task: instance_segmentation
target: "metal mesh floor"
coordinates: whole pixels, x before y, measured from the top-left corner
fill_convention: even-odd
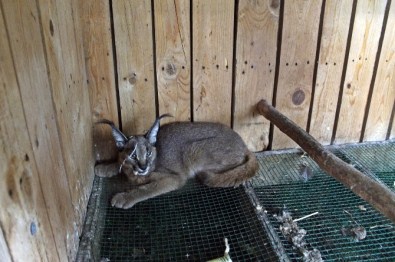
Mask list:
[[[228,238],[230,249],[230,256],[233,261],[303,261],[302,256],[283,235],[280,230],[281,223],[275,217],[279,210],[286,208],[295,219],[317,212],[314,216],[298,221],[299,227],[307,231],[305,238],[308,247],[318,249],[324,261],[395,261],[395,225],[338,182],[320,170],[316,164],[308,157],[303,156],[297,149],[289,152],[277,153],[257,153],[260,166],[259,174],[247,186],[234,189],[215,189],[206,187],[192,181],[182,189],[138,204],[129,210],[122,210],[110,207],[109,202],[114,193],[127,190],[129,186],[126,180],[120,176],[111,179],[95,178],[94,185],[88,208],[88,212],[77,261],[205,261],[223,256],[225,248],[223,238]],[[379,144],[366,144],[332,148],[332,150],[341,158],[395,190],[395,143],[386,142]],[[341,233],[342,228],[351,227],[357,224],[366,228],[367,235],[365,239],[357,241]],[[306,182],[300,171],[303,165],[308,165],[314,175]]]
[[[293,218],[299,218],[317,212],[318,214],[298,222],[298,226],[308,231],[305,240],[311,248],[317,248],[325,261],[395,261],[395,225],[375,210],[368,204],[334,179],[321,171],[315,162],[299,153],[273,154],[259,154],[260,168],[260,175],[255,178],[251,184],[259,200],[268,212],[268,219],[278,235],[290,259],[297,261],[302,258],[282,234],[279,228],[281,224],[274,215],[284,207],[291,212]],[[333,147],[332,151],[342,159],[387,185],[394,191],[395,173],[395,143],[384,143],[380,144],[369,144],[340,147]],[[367,232],[366,238],[357,242],[348,236],[342,236],[341,228],[355,227],[356,224],[364,227]],[[301,167],[307,164],[311,168],[313,175],[306,183],[305,178],[301,176]]]
[[[119,177],[108,179],[96,178],[94,186],[101,191],[94,202],[101,204],[89,203],[93,206],[99,206],[98,219],[91,227],[89,256],[96,261],[204,261],[224,256],[225,247],[223,238],[227,237],[230,247],[230,255],[234,261],[277,261],[277,257],[273,250],[260,221],[256,219],[255,211],[242,187],[234,189],[214,189],[206,187],[192,181],[180,190],[163,195],[140,203],[128,210],[119,210],[108,205],[113,193],[128,189],[127,181]]]

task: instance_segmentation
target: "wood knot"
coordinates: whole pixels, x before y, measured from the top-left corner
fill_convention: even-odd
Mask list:
[[[36,235],[38,230],[38,229],[35,222],[31,222],[30,227],[30,232],[32,236]]]
[[[275,17],[279,17],[280,4],[280,0],[271,0],[268,2],[269,10]]]
[[[137,81],[137,77],[136,73],[132,73],[132,75],[130,76],[128,80],[131,85],[135,85]]]
[[[165,61],[163,65],[162,63],[161,69],[163,76],[166,79],[175,79],[177,75],[177,68],[176,64],[170,61]]]
[[[177,69],[175,65],[176,64],[171,63],[167,63],[166,66],[166,67],[165,71],[168,76],[172,76],[176,75],[177,71]]]
[[[295,91],[292,96],[292,101],[294,105],[300,105],[304,102],[305,98],[305,94],[303,90],[299,89]]]
[[[278,9],[280,6],[280,0],[271,0],[270,3],[270,8],[274,9]]]
[[[206,88],[205,90],[204,86],[201,88],[200,97],[201,102],[203,99],[204,98],[207,96],[206,92]]]

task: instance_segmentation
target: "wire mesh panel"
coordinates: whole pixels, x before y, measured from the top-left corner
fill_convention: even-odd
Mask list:
[[[282,214],[290,214],[292,221],[297,221],[297,226],[303,233],[303,248],[310,250],[318,250],[323,261],[395,261],[395,225],[340,183],[322,171],[317,164],[299,150],[285,152],[257,153],[260,168],[258,174],[246,187],[218,189],[206,187],[192,181],[182,189],[142,202],[127,210],[118,209],[110,206],[111,197],[116,193],[126,191],[132,187],[124,177],[120,176],[112,178],[95,178],[93,190],[89,204],[86,222],[77,261],[205,261],[223,256],[225,249],[224,238],[227,238],[230,246],[230,256],[233,261],[321,261],[308,259],[295,244],[294,237],[285,234],[285,223]],[[395,172],[395,143],[382,143],[334,147],[330,148],[340,158],[394,190]]]
[[[343,153],[353,163],[358,163],[364,169],[370,170],[374,177],[385,184],[393,191],[395,191],[395,142],[387,142],[385,143],[371,143],[359,145],[353,145],[345,147],[338,149],[338,151]]]
[[[294,220],[308,215],[315,214],[297,222],[298,226],[306,231],[305,240],[309,248],[319,250],[323,259],[327,261],[395,261],[395,228],[393,223],[384,217],[363,200],[357,196],[334,179],[321,171],[311,159],[299,153],[274,154],[273,155],[263,154],[259,156],[260,168],[260,174],[251,182],[258,198],[266,210],[271,224],[279,236],[290,259],[295,261],[302,260],[302,256],[291,242],[280,230],[282,223],[278,218],[279,214],[285,210],[291,213]],[[370,154],[377,154],[377,149],[369,154],[369,148],[356,150],[356,146],[352,151],[358,151],[356,159],[364,165],[361,169],[371,168],[376,171],[373,164],[377,162],[383,165],[381,161],[368,162],[363,159],[371,158]],[[366,229],[366,236],[363,240],[356,238],[346,231],[360,227]],[[394,169],[390,170],[392,163],[384,168],[388,175],[389,180],[395,181]],[[391,145],[392,150],[386,150],[386,159],[393,157],[395,153]],[[341,149],[352,162],[353,157],[347,155],[349,151]],[[305,168],[309,169],[307,177]]]
[[[94,255],[103,261],[205,261],[224,256],[225,247],[223,238],[227,237],[230,247],[230,257],[235,261],[278,261],[277,257],[244,191],[241,187],[234,189],[217,189],[209,188],[193,182],[187,184],[183,189],[154,198],[140,203],[128,210],[116,209],[108,205],[112,195],[116,192],[127,190],[129,186],[126,180],[119,178],[103,179],[103,190],[101,199],[104,216],[101,230],[94,229],[100,233],[99,248]]]

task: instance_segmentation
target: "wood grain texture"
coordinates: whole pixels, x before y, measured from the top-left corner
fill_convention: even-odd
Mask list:
[[[374,62],[376,58],[378,46],[384,15],[386,5],[386,1],[378,1],[362,0],[357,2],[357,7],[356,11],[349,56],[347,63],[347,70],[343,90],[342,99],[335,139],[334,143],[338,144],[348,142],[358,142],[360,138],[367,99],[373,72]]]
[[[190,32],[190,1],[184,0],[166,0],[155,2],[155,29],[157,77],[158,85],[159,115],[169,113],[175,118],[166,118],[161,121],[163,123],[174,121],[188,121],[191,119],[190,104],[190,61],[191,57]]]
[[[326,1],[325,13],[323,23],[321,42],[316,81],[310,128],[310,134],[323,144],[330,144],[332,136],[335,119],[344,61],[349,30],[352,7],[352,1],[345,1],[337,0],[335,1]]]
[[[108,0],[99,0],[95,1],[79,1],[79,12],[82,20],[85,60],[88,87],[93,123],[103,118],[112,120],[118,127],[118,113],[115,80],[111,29],[110,6]],[[108,128],[101,125],[93,125],[93,137],[95,153],[95,157],[97,161],[104,161],[116,158],[117,152],[111,134],[108,130]]]
[[[193,13],[192,17],[193,37],[193,112],[194,120],[199,121],[203,120],[219,122],[230,125],[231,119],[232,74],[233,48],[234,1],[220,0],[213,1],[207,0],[198,0],[193,2]]]
[[[255,108],[258,99],[272,100],[276,62],[277,41],[279,1],[274,0],[272,1],[261,0],[257,1],[241,0],[239,4],[237,29],[236,58],[235,107],[234,108],[234,130],[239,133],[251,151],[259,151],[263,150],[267,147],[269,140],[269,134],[270,122],[267,120],[257,115]]]
[[[0,197],[1,201],[0,224],[0,261],[58,261],[59,259],[54,240],[51,225],[49,221],[42,190],[29,137],[20,94],[7,34],[2,10],[0,10]]]
[[[389,12],[386,30],[384,36],[376,77],[375,83],[371,100],[364,136],[364,141],[381,141],[386,139],[389,126],[393,106],[395,99],[395,45],[394,47],[395,39],[395,14],[395,4],[392,2]]]
[[[127,134],[138,134],[147,131],[154,121],[156,117],[155,92],[155,81],[153,57],[153,42],[151,5],[151,1],[147,0],[118,0],[113,2],[113,6],[117,63],[121,112],[123,131]]]
[[[88,89],[87,86],[81,27],[77,0],[38,0],[39,4],[49,76],[49,81],[52,94],[53,104],[56,111],[56,120],[60,136],[60,142],[75,218],[73,222],[73,232],[68,233],[72,246],[68,246],[69,257],[73,258],[78,249],[79,235],[81,233],[88,201],[93,180],[93,170],[94,162],[92,152],[92,124]]]
[[[322,1],[318,1],[310,0],[308,1],[302,0],[296,1],[284,1],[284,11],[281,52],[279,75],[276,98],[276,107],[280,112],[289,117],[297,124],[303,128],[306,128],[311,97],[313,75],[317,44],[317,39]],[[272,147],[273,149],[290,148],[298,146],[294,142],[276,128],[274,128]]]
[[[75,229],[72,222],[76,221],[74,214],[74,209],[68,180],[63,159],[60,136],[57,126],[57,116],[54,108],[47,68],[45,54],[38,9],[35,1],[17,0],[19,1],[2,1],[2,5],[16,73],[19,86],[30,140],[33,150],[33,158],[35,159],[38,173],[51,227],[54,233],[55,243],[59,257],[63,261],[73,259],[74,235]],[[48,22],[44,27],[51,27]],[[48,52],[48,56],[53,55]]]
[[[8,246],[6,242],[2,228],[0,228],[0,261],[9,262],[13,261],[11,259],[11,257],[10,252],[8,248]]]

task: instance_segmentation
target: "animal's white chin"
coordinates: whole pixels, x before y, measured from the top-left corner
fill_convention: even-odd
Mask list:
[[[148,169],[144,171],[143,170],[139,171],[140,170],[135,170],[133,171],[134,175],[139,176],[144,176],[148,174]]]

